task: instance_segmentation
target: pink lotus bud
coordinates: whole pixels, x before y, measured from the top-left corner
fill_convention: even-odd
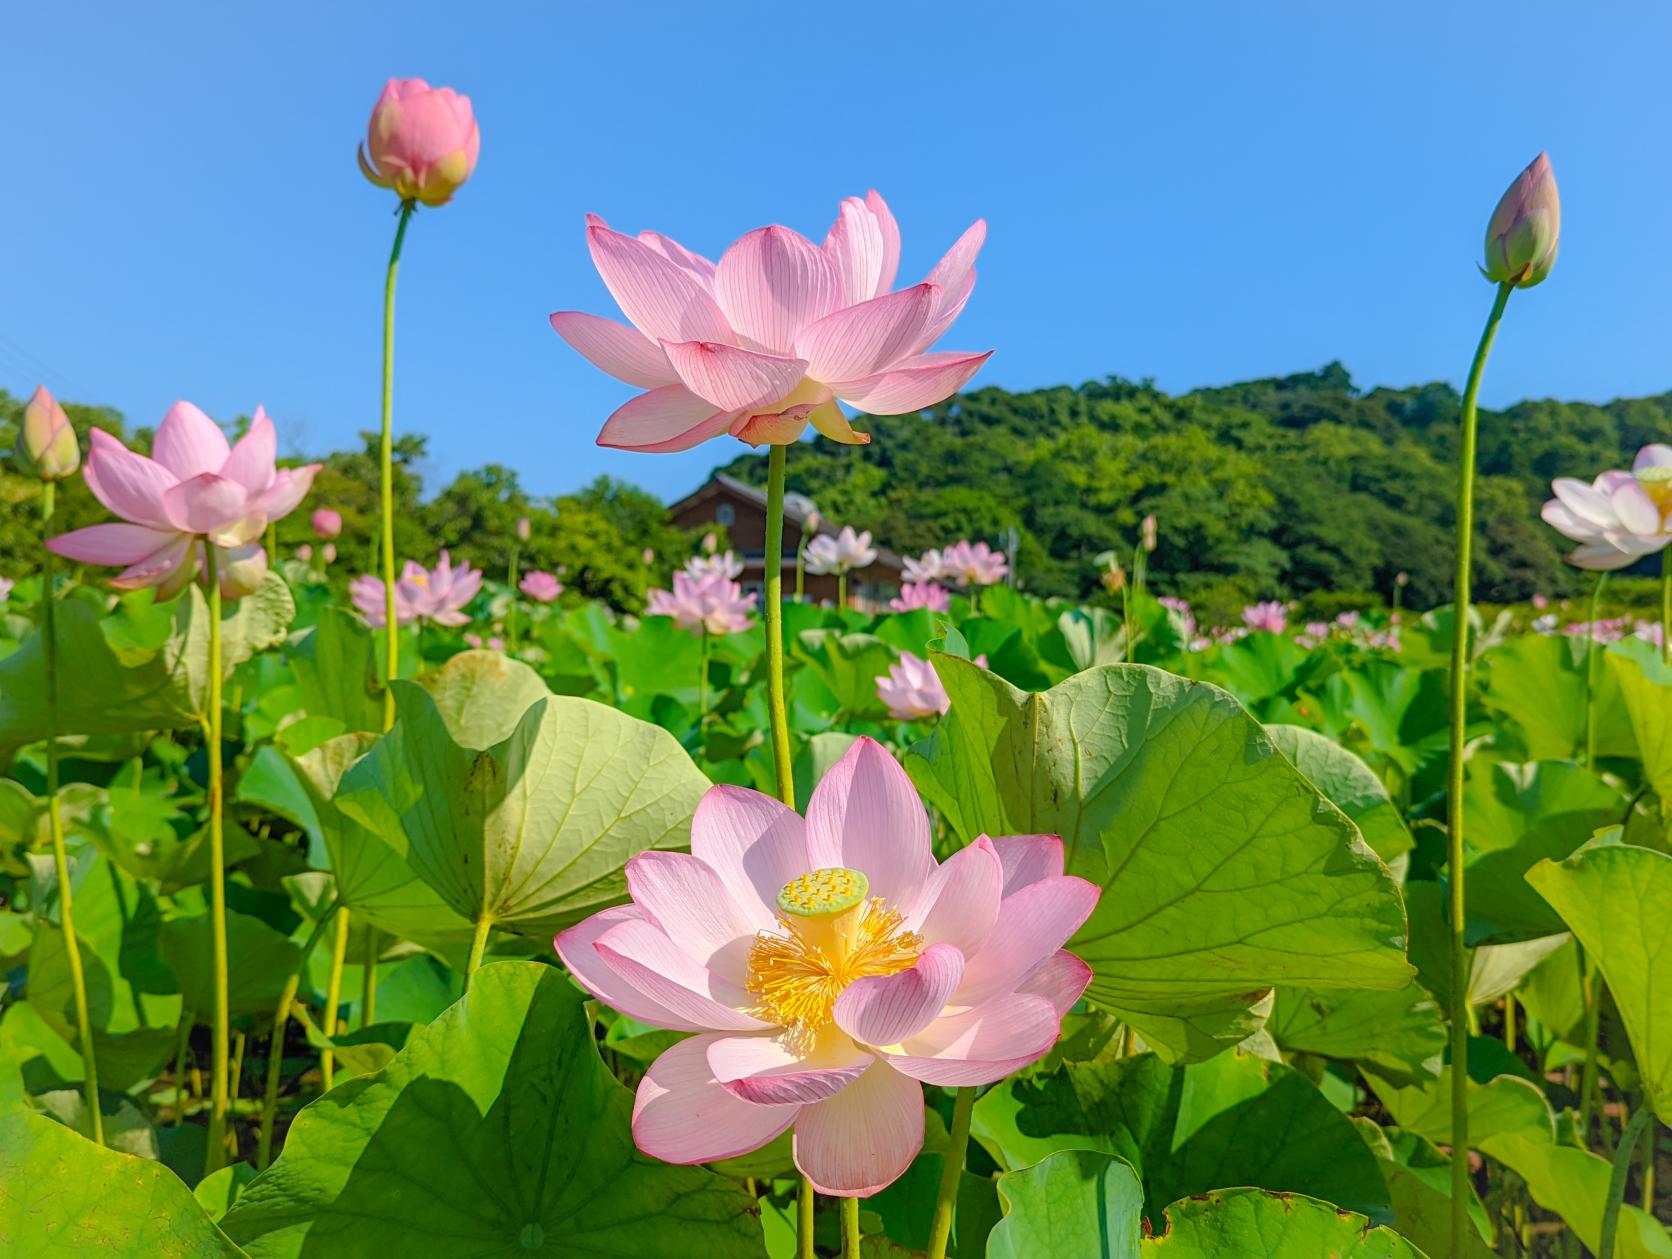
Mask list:
[[[313,555],[313,549],[311,545],[304,543],[297,547],[295,553],[297,558],[304,563],[311,562]]]
[[[532,534],[531,521],[526,517],[521,517],[516,523],[515,529],[517,538],[524,543],[530,541]]]
[[[1491,217],[1486,234],[1484,274],[1492,281],[1526,287],[1538,284],[1549,274],[1556,258],[1560,229],[1560,206],[1557,186],[1547,154],[1541,152],[1507,189]]]
[[[343,525],[342,514],[332,509],[323,507],[314,511],[310,519],[311,526],[316,536],[322,540],[333,540],[340,535]]]
[[[702,542],[702,550],[708,554],[713,554],[717,551],[718,543],[717,535],[711,531],[704,535]]]
[[[1157,549],[1158,541],[1158,523],[1157,518],[1153,513],[1144,517],[1141,523],[1141,536],[1142,546],[1145,552],[1152,553]]]
[[[337,557],[337,550],[334,544],[328,542],[323,547],[321,553],[323,562],[328,565],[334,562]]]
[[[654,563],[655,559],[655,551],[648,547],[643,550],[641,558],[644,564],[648,566]]]
[[[394,190],[403,201],[418,201],[430,206],[444,205],[472,174],[479,156],[479,132],[469,99],[448,88],[432,89],[424,79],[389,79],[369,119],[367,144],[358,152],[361,170],[372,183]]]
[[[80,464],[80,451],[76,435],[62,407],[44,386],[39,386],[26,407],[17,437],[16,452],[20,470],[44,480],[58,480],[72,475]]]

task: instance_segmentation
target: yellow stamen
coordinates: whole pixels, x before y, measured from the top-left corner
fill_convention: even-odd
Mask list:
[[[1661,512],[1664,518],[1672,518],[1672,466],[1656,465],[1641,470],[1636,474],[1640,485]]]

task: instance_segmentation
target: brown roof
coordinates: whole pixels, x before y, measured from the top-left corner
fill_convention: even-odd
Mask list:
[[[670,505],[668,510],[671,515],[695,506],[723,491],[757,506],[765,513],[768,506],[768,494],[763,490],[723,473],[713,472],[708,481],[683,498]],[[786,520],[805,531],[808,514],[814,510],[813,501],[800,493],[786,492],[784,506]],[[898,570],[903,569],[903,562],[895,552],[879,543],[873,542],[878,552],[876,563]],[[817,533],[835,537],[842,527],[820,512]]]

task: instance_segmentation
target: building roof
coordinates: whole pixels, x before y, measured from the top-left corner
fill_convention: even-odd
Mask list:
[[[768,494],[763,490],[723,473],[714,472],[704,484],[668,508],[670,515],[696,507],[719,494],[727,493],[743,501],[756,505],[764,512],[768,506]],[[805,495],[786,491],[784,502],[785,519],[806,532],[808,518],[816,511],[813,501]],[[887,547],[876,541],[878,554],[875,563],[898,570],[904,567],[899,556]],[[839,533],[841,525],[818,513],[818,527],[813,533],[835,536]]]

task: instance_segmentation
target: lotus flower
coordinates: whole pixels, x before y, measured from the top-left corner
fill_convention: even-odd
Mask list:
[[[0,603],[7,602],[15,584],[12,579],[0,576]]]
[[[672,577],[672,590],[655,589],[649,592],[646,610],[648,615],[672,617],[678,626],[702,633],[721,635],[744,631],[751,626],[750,614],[758,597],[755,593],[744,595],[739,584],[717,573],[696,577],[685,571],[678,571]]]
[[[1557,256],[1560,231],[1560,206],[1558,192],[1548,155],[1542,151],[1508,188],[1493,213],[1486,233],[1484,274],[1495,283],[1509,282],[1519,287],[1532,287],[1547,277]]]
[[[929,549],[917,558],[908,557],[903,559],[904,578],[907,582],[920,584],[938,582],[944,579],[947,575],[944,568],[941,552],[935,549]]]
[[[811,423],[824,436],[851,445],[871,440],[851,427],[837,401],[881,415],[915,411],[946,399],[972,377],[991,353],[928,352],[966,304],[975,282],[974,261],[985,238],[985,223],[977,220],[917,286],[891,292],[900,256],[899,228],[882,198],[874,192],[845,200],[821,247],[785,226],[753,230],[728,248],[717,264],[652,231],[626,236],[589,214],[587,234],[594,265],[633,327],[579,312],[561,311],[550,316],[554,331],[602,370],[644,390],[610,416],[598,438],[599,445],[654,452],[684,450],[727,432],[752,445],[790,443]]]
[[[842,574],[873,564],[879,552],[871,545],[872,535],[869,531],[857,533],[850,527],[844,526],[836,537],[822,534],[812,539],[806,547],[805,558],[806,571],[813,574]]]
[[[1283,633],[1287,624],[1287,608],[1284,603],[1277,601],[1264,601],[1245,607],[1242,615],[1244,623],[1248,630],[1276,633]]]
[[[520,517],[515,523],[515,533],[518,540],[523,543],[529,542],[532,537],[532,521],[527,517]]]
[[[38,387],[26,406],[16,439],[15,451],[20,471],[43,480],[60,480],[72,475],[80,464],[80,450],[76,434],[63,408],[43,385]]]
[[[454,627],[470,623],[471,618],[462,611],[475,597],[481,588],[482,573],[465,563],[454,568],[448,550],[442,550],[435,568],[427,569],[413,561],[406,561],[395,588],[397,625],[403,626],[421,620]],[[368,573],[350,583],[351,600],[371,626],[381,628],[386,625],[384,582]]]
[[[369,625],[378,628],[385,628],[387,612],[383,581],[374,575],[364,574],[353,579],[348,585],[352,603]],[[404,627],[417,619],[417,609],[403,591],[403,582],[396,581],[396,624]],[[408,560],[405,575],[423,571],[420,565]]]
[[[361,171],[373,184],[394,190],[403,201],[417,201],[430,206],[444,205],[471,175],[479,157],[479,131],[469,98],[446,88],[432,89],[424,79],[389,79],[369,119],[367,144],[358,152]]]
[[[728,550],[722,554],[709,554],[688,559],[683,570],[692,577],[699,579],[710,576],[717,575],[727,580],[735,580],[742,576],[744,564],[732,551]]]
[[[479,650],[504,651],[504,639],[498,636],[491,636],[485,639],[479,635],[472,633],[468,633],[462,636],[469,647]]]
[[[518,588],[531,599],[543,604],[551,604],[562,594],[564,587],[554,574],[537,569],[524,575],[518,584]]]
[[[1623,568],[1672,544],[1672,445],[1654,443],[1644,447],[1638,453],[1631,472],[1610,469],[1589,485],[1575,478],[1558,478],[1552,483],[1556,497],[1544,504],[1541,515],[1547,523],[1580,545],[1567,556],[1568,562],[1585,569],[1608,570]]]
[[[890,666],[886,674],[877,678],[878,696],[896,720],[907,721],[925,719],[943,714],[950,709],[950,700],[937,673],[928,662],[908,652],[902,652],[900,660]],[[987,664],[986,655],[975,658],[975,663],[985,668]]]
[[[995,551],[984,541],[971,542],[964,540],[944,549],[940,555],[944,575],[962,586],[991,586],[1001,581],[1009,574],[1008,559],[1002,551]]]
[[[104,430],[94,429],[83,476],[96,498],[126,523],[90,526],[52,539],[47,544],[56,554],[86,563],[127,566],[110,584],[122,590],[154,586],[165,599],[183,589],[204,563],[204,545],[216,546],[221,593],[231,599],[252,592],[265,572],[268,558],[256,542],[270,522],[283,518],[303,500],[320,465],[281,470],[275,467],[276,435],[271,421],[259,405],[249,431],[232,447],[213,420],[190,403],[177,402],[165,416],[154,437],[151,458],[134,454]]]
[[[570,972],[598,999],[644,1024],[698,1034],[675,1044],[651,1065],[637,1092],[632,1127],[639,1150],[670,1163],[700,1163],[751,1152],[792,1128],[794,1162],[821,1193],[843,1196],[871,1195],[901,1176],[921,1148],[924,1134],[922,1082],[951,1087],[994,1082],[1045,1055],[1056,1042],[1062,1017],[1085,990],[1092,971],[1062,947],[1096,906],[1098,888],[1063,873],[1063,843],[1055,836],[982,837],[941,864],[934,859],[927,815],[905,773],[878,743],[861,737],[814,789],[805,819],[770,797],[731,785],[705,794],[693,817],[690,854],[648,850],[625,868],[631,904],[606,910],[557,936],[556,949]]]
[[[907,612],[918,609],[926,609],[932,611],[948,611],[950,606],[950,596],[943,587],[929,582],[908,582],[903,583],[899,595],[890,600],[889,607],[896,612]]]
[[[310,525],[316,537],[324,541],[333,540],[340,536],[343,526],[343,519],[339,511],[326,507],[315,509],[310,518]]]

